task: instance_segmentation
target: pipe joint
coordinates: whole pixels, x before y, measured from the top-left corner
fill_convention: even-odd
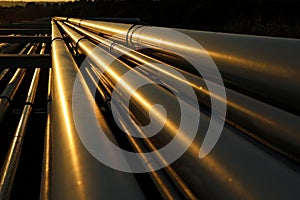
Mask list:
[[[10,103],[12,103],[12,101],[9,97],[5,96],[0,96],[0,99],[4,99]]]

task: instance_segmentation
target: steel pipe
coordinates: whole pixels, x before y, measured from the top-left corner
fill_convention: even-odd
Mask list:
[[[6,158],[1,171],[0,182],[0,199],[5,199],[3,200],[9,199],[14,180],[18,166],[19,161],[22,150],[23,143],[26,130],[27,126],[30,116],[35,98],[39,80],[40,70],[38,67],[34,72],[34,74],[30,86],[22,113],[18,126],[15,132]],[[44,54],[45,48],[45,44],[40,52]]]
[[[179,198],[176,192],[177,191],[172,188],[172,184],[168,183],[166,179],[161,176],[157,177],[157,174],[161,174],[154,171],[153,170],[150,174],[162,196],[167,199],[177,199]],[[79,48],[83,52],[87,55],[95,50],[96,46],[79,34],[72,30],[62,23],[58,22],[65,32],[70,36],[74,43],[76,43]],[[153,94],[157,94],[154,96],[164,99],[164,97],[174,103],[175,98],[171,95],[159,87],[155,87],[153,91],[145,95],[141,92],[138,98],[138,96],[133,97],[137,103],[136,107],[145,106],[145,103],[137,99],[143,99],[151,104],[153,101]],[[114,85],[118,78],[113,76],[116,71],[121,77],[121,74],[125,74],[130,68],[123,63],[122,62],[114,61],[114,66],[111,72],[107,74],[109,81],[112,81]],[[105,71],[104,69],[109,64],[104,62],[99,55],[111,57],[108,53],[101,49],[97,49],[96,55],[92,56],[93,62],[99,67],[101,71]],[[143,157],[145,158],[141,158],[141,162],[145,163],[145,167],[150,168],[150,170],[153,165],[157,164],[147,157]],[[130,137],[130,141],[133,145],[135,149],[138,149],[137,141]],[[168,131],[170,131],[175,127],[171,127],[173,122],[168,122]],[[186,191],[189,189],[186,189],[181,191],[185,193],[192,193]],[[195,199],[192,194],[189,194],[189,197]],[[173,116],[176,116],[174,112],[173,112]],[[155,114],[160,116],[160,113]],[[149,98],[151,94],[152,98]],[[174,111],[177,112],[176,109]]]
[[[300,184],[300,176],[295,166],[291,167],[292,163],[281,158],[277,155],[271,156],[267,150],[257,143],[246,138],[239,132],[229,127],[225,126],[218,142],[211,153],[203,159],[198,159],[198,153],[210,120],[207,114],[201,112],[201,122],[196,139],[187,152],[172,165],[180,177],[184,177],[185,180],[189,180],[187,184],[191,190],[198,198],[215,199],[257,199],[292,198],[299,195],[298,187]],[[116,61],[111,65],[102,56],[107,56],[104,51],[97,48],[82,36],[61,23],[60,24],[62,28],[77,45],[84,54],[89,55],[90,64],[96,66],[102,76],[106,76],[111,85],[106,88],[112,87],[121,76],[131,68],[120,61]],[[176,119],[175,107],[167,107],[172,105],[172,97],[168,98],[168,94],[154,92],[148,88],[139,90],[139,94],[148,102],[157,101],[164,102],[163,104],[170,115],[171,119],[168,120]],[[152,138],[157,148],[165,145],[176,134],[166,128],[162,135]],[[144,118],[147,114],[148,109],[140,103],[140,107],[136,107],[130,112],[134,112],[141,109],[138,119]],[[132,130],[141,128],[137,127],[128,127]],[[121,93],[127,92],[124,89]]]
[[[181,197],[170,181],[163,171],[158,171],[154,170],[149,172],[152,179],[158,189],[162,195],[164,199],[180,199]],[[85,68],[88,77],[92,82],[92,83],[97,89],[103,101],[102,107],[107,107],[111,112],[111,108],[109,104],[111,98],[112,90],[108,89],[105,92],[98,84],[98,78],[99,76],[97,72],[92,69]],[[197,199],[193,193],[189,189],[182,180],[170,166],[166,166],[166,171],[171,173],[175,183],[182,195],[187,199]],[[147,147],[140,141],[136,138],[129,134],[125,134],[128,139],[135,152],[140,153],[147,152]],[[148,163],[149,167],[153,169],[155,168],[152,162],[148,162],[147,157],[142,157],[144,163]],[[125,129],[127,128],[124,124],[123,128]]]
[[[285,155],[298,161],[300,160],[300,135],[297,133],[300,128],[300,118],[297,116],[285,111],[256,100],[233,90],[226,88],[226,99],[224,99],[218,95],[211,92],[209,92],[203,79],[192,74],[176,68],[168,64],[152,58],[134,50],[110,40],[104,38],[72,24],[66,22],[67,25],[96,42],[108,51],[117,57],[122,56],[134,62],[139,66],[140,72],[147,76],[152,76],[157,78],[171,87],[179,81],[193,88],[198,96],[198,100],[207,107],[211,107],[210,98],[212,98],[223,103],[227,103],[227,121],[235,127],[255,138],[269,147],[284,154]],[[158,64],[163,64],[163,65],[176,70],[183,74],[189,82],[179,77],[175,77],[167,71],[161,68]],[[176,88],[184,95],[188,95],[184,89]],[[218,89],[220,86],[210,82]]]
[[[50,181],[51,173],[50,175],[51,168],[50,170],[51,154],[51,134],[50,136],[51,128],[51,112],[52,92],[52,70],[51,68],[49,69],[48,82],[47,105],[47,118],[45,135],[44,144],[43,162],[42,167],[41,190],[40,188],[40,200],[49,200],[50,198]]]
[[[86,69],[86,70],[90,77],[97,90],[101,95],[102,99],[105,104],[104,106],[111,112],[110,102],[112,93],[113,92],[112,85],[110,85],[109,81],[104,81],[102,78],[100,81],[105,89],[105,91],[99,87],[98,82],[97,84],[98,77],[101,77],[98,70],[92,67],[91,69]],[[174,198],[173,193],[177,194],[176,193],[170,184],[170,180],[160,171],[154,171],[149,172],[153,180],[160,191],[163,197],[166,199]],[[164,169],[175,184],[185,199],[198,199],[193,193],[187,186],[183,180],[175,171],[171,166],[166,166]],[[131,135],[128,131],[126,135],[131,145],[136,152],[141,154],[150,150],[155,151],[157,150],[151,140],[145,138],[146,146],[139,140]],[[146,163],[150,165],[149,167],[154,169],[155,164],[153,167],[151,162],[147,162],[147,157],[142,157]],[[132,127],[127,127],[126,124],[122,124],[123,128],[131,131]],[[160,162],[167,162],[163,158],[159,155]],[[168,188],[170,188],[167,191],[163,191]],[[169,191],[171,187],[171,194]],[[178,199],[179,197],[175,198]]]
[[[296,39],[289,39],[253,36],[195,31],[176,29],[175,30],[195,40],[203,46],[217,65],[226,83],[239,90],[266,102],[276,105],[293,113],[300,114],[300,108],[298,102],[300,98],[300,91],[299,93],[300,82],[299,78],[300,70],[297,66],[300,58],[297,54],[300,50],[300,41]],[[76,25],[113,38],[126,44],[133,48],[139,49],[144,48],[151,48],[164,53],[183,56],[187,56],[193,59],[197,58],[204,53],[202,49],[186,46],[185,42],[172,37],[174,36],[169,30],[164,28],[126,24],[96,21],[71,18],[56,18],[59,20],[64,20]],[[176,56],[171,57],[176,59]],[[287,98],[280,98],[283,96]]]
[[[14,75],[11,79],[7,86],[1,94],[0,99],[0,111],[1,109],[0,116],[0,124],[1,124],[6,113],[20,85],[21,84],[26,72],[26,69],[17,69],[17,70]],[[31,54],[36,50],[36,46],[34,44],[29,50],[27,54]],[[27,44],[22,50],[19,54],[23,54],[27,49],[30,45],[31,44]]]
[[[51,173],[50,182],[51,186],[49,189],[51,199],[122,199],[145,199],[142,191],[132,174],[122,173],[107,167],[91,156],[83,145],[80,140],[75,126],[75,122],[73,117],[72,96],[73,85],[77,75],[80,77],[77,66],[67,48],[55,23],[52,21],[52,49],[53,81],[53,99],[51,111],[51,144],[52,148],[51,155]],[[89,99],[85,104],[94,110],[92,112],[97,112],[97,116],[101,117],[101,113],[95,109],[95,105]],[[107,130],[110,138],[114,140],[111,132]],[[87,91],[84,96],[90,98]],[[114,156],[112,151],[111,156],[112,160]],[[99,123],[105,123],[102,119]],[[80,84],[85,84],[81,80]]]

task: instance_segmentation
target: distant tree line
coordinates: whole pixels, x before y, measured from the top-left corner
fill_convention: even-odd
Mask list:
[[[24,20],[30,20],[38,18],[56,16],[83,17],[138,17],[146,23],[151,25],[182,28],[240,33],[266,35],[290,37],[295,37],[300,38],[300,0],[202,0],[94,0],[96,1],[83,0],[74,2],[59,3],[27,3],[25,7],[17,6],[8,8],[0,7],[0,23],[9,23]]]

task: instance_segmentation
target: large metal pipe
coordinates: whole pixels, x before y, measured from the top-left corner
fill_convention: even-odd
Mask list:
[[[179,196],[176,191],[173,187],[164,176],[161,172],[152,171],[150,174],[159,191],[161,192],[162,196],[166,199],[179,199]],[[83,39],[80,35],[73,31],[69,29],[66,29],[65,25],[59,23],[64,29],[66,31],[72,36],[75,41],[81,41],[76,44],[78,45],[84,49],[85,49],[85,52],[90,51],[96,46],[94,45],[88,41]],[[139,144],[137,148],[137,141],[132,138],[134,137],[130,137],[130,142],[135,144],[132,146],[136,149],[141,150],[141,146]],[[143,162],[146,163],[148,162],[147,166],[150,168],[152,167],[152,163],[147,160],[148,158],[144,157],[146,158],[143,158]],[[193,195],[189,194],[189,197],[193,197]],[[101,53],[105,53],[104,51]],[[187,188],[184,192],[186,192]],[[120,62],[119,65],[121,65]]]
[[[300,99],[300,91],[299,93],[300,82],[299,78],[300,70],[297,64],[300,62],[300,58],[297,53],[300,51],[300,40],[294,39],[289,39],[253,36],[187,30],[179,29],[175,30],[192,38],[201,44],[209,54],[217,65],[226,83],[239,90],[244,91],[248,94],[297,114],[300,114],[300,107],[297,100]],[[129,45],[130,47],[139,49],[144,48],[151,48],[166,53],[182,56],[186,56],[194,59],[206,53],[201,49],[190,46],[186,46],[185,41],[178,40],[168,29],[164,28],[127,24],[105,22],[70,18],[57,18],[61,20],[66,20],[71,23],[108,36],[113,36],[113,38]],[[283,96],[287,98],[280,98]]]
[[[184,177],[184,180],[188,180],[187,185],[198,198],[215,199],[280,199],[293,198],[299,195],[298,187],[300,186],[300,176],[297,171],[298,167],[293,165],[289,161],[282,159],[277,155],[270,155],[269,151],[254,141],[247,139],[239,132],[229,127],[225,126],[218,142],[210,154],[206,157],[202,159],[198,158],[199,149],[203,140],[204,135],[210,122],[209,116],[205,113],[201,113],[201,122],[196,139],[187,152],[172,165],[180,177]],[[120,61],[116,61],[111,65],[103,57],[104,51],[98,49],[80,35],[66,26],[60,23],[63,29],[77,45],[83,53],[89,56],[89,59],[92,65],[97,66],[97,68],[113,85],[131,68]],[[167,120],[177,119],[172,115],[176,113],[170,109],[176,109],[175,107],[169,108],[172,104],[172,97],[168,98],[167,94],[151,92],[152,90],[148,88],[144,90],[141,88],[138,93],[148,102],[154,102],[158,100],[163,103],[171,118]],[[163,135],[151,138],[158,147],[164,146],[177,133],[164,129]],[[144,118],[149,108],[142,105],[139,109],[143,109],[137,118]],[[135,129],[139,130],[138,126],[136,127],[128,127],[132,130]]]
[[[1,94],[0,99],[0,111],[1,109],[0,116],[0,124],[1,124],[4,117],[20,85],[25,75],[26,71],[26,69],[17,69],[14,75],[11,79],[7,86]],[[36,45],[32,45],[27,54],[32,54],[36,49]],[[29,42],[21,51],[19,54],[23,54],[27,49],[30,45]]]
[[[9,199],[11,191],[14,181],[20,157],[22,150],[23,143],[27,125],[29,120],[35,98],[39,80],[40,72],[41,69],[37,68],[34,73],[30,86],[22,113],[22,114],[13,138],[6,158],[1,171],[0,182],[0,199],[5,199],[3,200]],[[45,43],[41,50],[41,54],[43,54],[45,50]]]
[[[140,70],[145,76],[150,75],[156,77],[171,87],[179,81],[193,88],[198,96],[198,100],[207,107],[211,107],[210,98],[213,98],[217,101],[227,103],[227,111],[226,115],[227,119],[233,126],[255,138],[273,149],[282,153],[289,157],[299,161],[300,159],[300,135],[297,133],[300,128],[300,118],[297,116],[285,111],[256,100],[230,89],[226,88],[226,99],[212,92],[209,92],[203,79],[190,73],[177,69],[170,65],[157,60],[110,40],[104,38],[72,24],[66,22],[66,24],[82,34],[97,42],[108,51],[118,57],[122,56],[136,62],[139,66]],[[184,75],[189,82],[179,77],[175,77],[167,71],[161,68],[158,64],[162,64],[170,68],[175,69]],[[178,88],[183,94],[188,95],[184,90]],[[218,84],[210,83],[219,88]]]
[[[162,196],[167,199],[177,199],[179,198],[172,186],[163,176],[157,176],[163,174],[153,171],[151,171],[150,174]],[[62,23],[58,22],[63,29],[80,48],[80,50],[87,54],[91,53],[97,46],[86,39],[85,39],[79,34],[72,30]],[[159,87],[155,87],[148,95],[144,95],[141,91],[141,94],[137,96],[133,97],[137,103],[136,107],[142,106],[140,104],[145,107],[145,102],[147,98],[147,104],[151,104],[153,101],[153,99],[151,101],[150,95],[153,98],[153,94],[157,94],[154,96],[164,99],[168,99],[168,100],[172,99],[173,105],[174,105],[175,98],[167,92]],[[112,76],[116,72],[121,75],[125,73],[130,70],[130,67],[126,67],[124,63],[116,61],[114,63],[114,70],[109,73],[108,72],[108,76],[113,83],[110,87],[117,82],[117,77]],[[105,71],[105,67],[107,63],[104,64],[101,60],[101,56],[97,59],[98,54],[96,54],[93,60],[100,67],[102,71]],[[141,161],[145,163],[145,167],[149,167],[149,169],[153,169],[151,167],[156,164],[149,161],[149,157],[143,157]],[[181,192],[186,196],[190,198],[195,199],[192,193],[186,188],[180,188]],[[129,136],[129,140],[132,144],[135,150],[139,149],[140,145],[138,143],[134,138]],[[111,57],[108,53],[103,50],[99,49],[99,55]],[[169,132],[171,131],[173,127],[171,127],[173,122],[170,122],[168,126]],[[176,108],[174,113],[173,111],[173,116],[176,116]],[[155,114],[160,116],[160,113]],[[177,181],[179,178],[177,176]],[[102,65],[98,64],[102,63]],[[145,100],[138,100],[143,99]]]
[[[180,197],[179,193],[174,188],[170,182],[170,180],[166,177],[165,173],[161,171],[156,171],[154,170],[149,172],[150,175],[156,186],[162,195],[164,199],[179,199]],[[98,84],[98,78],[99,76],[97,72],[91,69],[86,68],[87,78],[91,80],[93,84],[97,89],[103,101],[102,107],[107,107],[111,112],[111,108],[109,102],[111,98],[112,90],[108,90],[104,91]],[[173,180],[181,193],[186,199],[197,199],[193,193],[189,189],[183,181],[170,166],[166,166],[166,170]],[[147,147],[140,141],[136,138],[129,134],[125,134],[128,139],[135,152],[142,154],[143,152],[147,152]],[[153,163],[149,162],[148,164],[150,168],[154,169]],[[142,158],[146,164],[148,162],[147,157],[142,157]],[[125,129],[127,128],[124,124],[123,127]],[[153,149],[150,150],[154,151]]]
[[[69,52],[55,23],[52,20],[52,42],[53,84],[53,98],[51,112],[51,144],[52,148],[51,155],[51,163],[50,186],[49,191],[51,199],[141,199],[145,199],[144,195],[133,174],[123,173],[110,168],[102,164],[92,156],[89,153],[80,141],[75,125],[72,104],[72,94],[74,82],[77,75],[80,76],[76,63]],[[85,104],[92,109],[101,118],[101,114],[99,110],[95,109],[95,105],[89,100]],[[112,134],[107,128],[108,136],[114,141]],[[88,98],[91,94],[87,92],[82,95]],[[99,123],[104,123],[103,125],[107,127],[104,120],[100,120]],[[112,151],[110,159],[114,159],[114,155]],[[84,82],[80,81],[84,88]]]

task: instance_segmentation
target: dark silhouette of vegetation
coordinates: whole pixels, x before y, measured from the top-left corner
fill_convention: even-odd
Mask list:
[[[300,0],[202,0],[107,0],[99,0],[93,1],[81,0],[76,2],[56,3],[27,3],[25,7],[17,6],[8,8],[0,7],[0,23],[8,23],[25,20],[30,20],[38,18],[56,16],[83,17],[138,17],[143,21],[151,25],[192,29],[229,32],[250,34],[292,37],[300,38]]]

